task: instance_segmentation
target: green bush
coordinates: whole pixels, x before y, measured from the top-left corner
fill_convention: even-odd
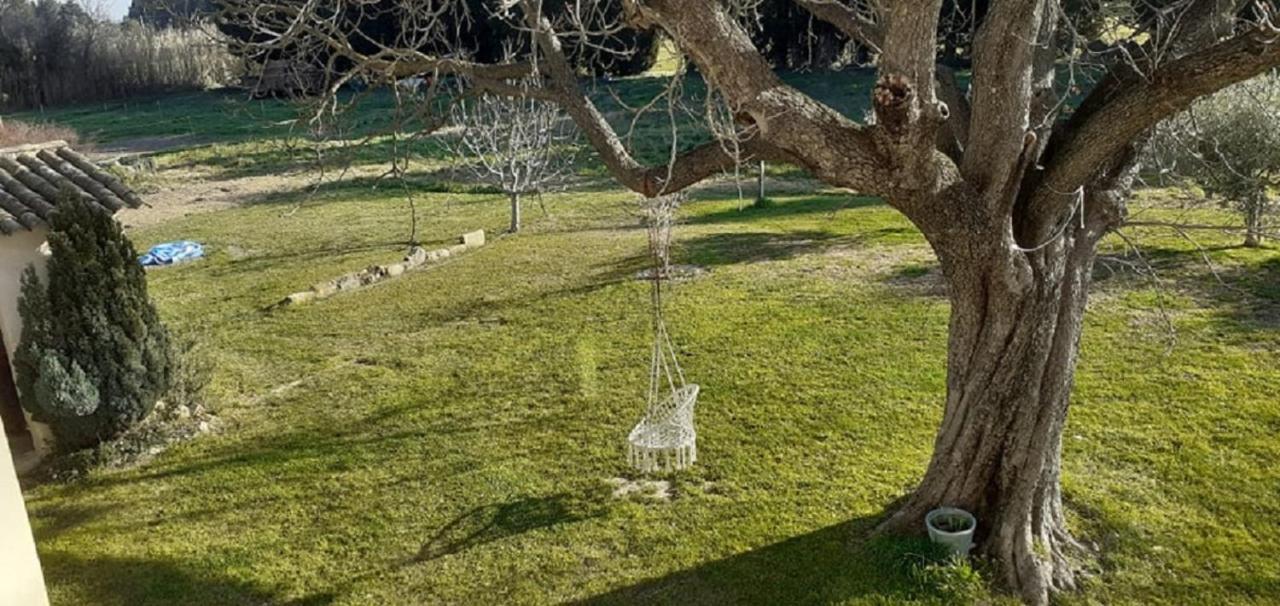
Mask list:
[[[147,294],[145,273],[137,261],[137,254],[114,219],[78,196],[66,195],[52,218],[49,240],[51,251],[46,285],[32,267],[24,274],[20,310],[24,323],[23,336],[14,359],[18,387],[33,418],[52,427],[59,451],[75,451],[116,437],[147,416],[157,400],[170,389],[175,362],[169,336]]]

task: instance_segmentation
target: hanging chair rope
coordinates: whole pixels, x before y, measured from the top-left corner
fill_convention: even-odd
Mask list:
[[[649,199],[646,210],[650,253],[654,266],[651,277],[651,305],[654,340],[652,351],[645,415],[628,436],[629,459],[631,464],[643,472],[682,469],[696,461],[696,432],[693,415],[700,386],[687,383],[682,369],[679,364],[674,343],[667,328],[664,315],[664,282],[671,276],[670,251],[672,226],[675,212],[681,200],[676,195]]]

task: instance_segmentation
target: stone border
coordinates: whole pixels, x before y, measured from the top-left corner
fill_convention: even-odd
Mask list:
[[[332,280],[314,285],[311,289],[290,294],[274,306],[283,307],[299,305],[329,298],[341,292],[352,291],[403,275],[408,271],[439,263],[447,259],[459,256],[465,252],[483,247],[486,243],[486,235],[483,229],[463,234],[459,239],[459,244],[440,249],[428,250],[416,245],[401,262],[388,265],[375,265],[360,271],[344,275]]]

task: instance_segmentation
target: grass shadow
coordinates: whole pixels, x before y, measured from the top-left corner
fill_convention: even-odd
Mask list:
[[[690,238],[680,243],[679,262],[709,266],[784,260],[838,246],[858,245],[865,239],[863,235],[845,235],[822,231],[803,230],[782,233],[760,232],[713,233]]]
[[[576,522],[603,515],[604,511],[599,508],[594,508],[567,493],[544,497],[527,497],[507,502],[476,507],[466,512],[441,528],[424,543],[414,559],[415,563],[433,560],[486,544],[533,531]]]
[[[797,215],[826,213],[832,215],[842,210],[884,205],[883,201],[878,198],[857,196],[849,197],[825,195],[827,196],[812,196],[782,204],[775,204],[763,206],[750,205],[742,209],[728,208],[724,210],[692,217],[683,223],[690,225],[702,225],[736,223],[749,223],[755,221],[778,218],[791,218]]]
[[[1131,254],[1101,257],[1094,275],[1094,284],[1102,288],[1150,288],[1152,284],[1146,265],[1150,267],[1161,280],[1207,309],[1211,307],[1223,330],[1238,333],[1248,333],[1255,330],[1280,328],[1280,258],[1273,255],[1264,259],[1241,259],[1240,255],[1263,255],[1273,251],[1249,249],[1239,246],[1219,246],[1191,249],[1168,247],[1143,247],[1144,263]]]
[[[883,516],[873,515],[849,520],[770,545],[610,591],[575,603],[584,606],[604,606],[616,604],[817,604],[842,603],[860,598],[876,603],[895,603],[917,598],[935,598],[946,589],[932,586],[917,573],[921,566],[941,561],[946,557],[936,546],[921,538],[863,538]]]
[[[333,603],[336,596],[329,593],[320,593],[297,599],[282,599],[276,592],[265,590],[247,582],[223,577],[195,566],[149,559],[105,557],[99,556],[83,558],[55,551],[41,553],[41,561],[47,577],[62,579],[80,587],[82,595],[92,595],[100,603],[115,603],[136,606],[179,604],[186,606],[212,606],[276,604],[283,606],[325,606]]]

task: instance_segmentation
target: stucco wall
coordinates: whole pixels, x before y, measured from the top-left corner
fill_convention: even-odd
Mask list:
[[[0,430],[0,604],[16,606],[44,606],[48,604],[44,582],[22,494],[4,433]]]
[[[11,355],[16,348],[21,331],[21,322],[17,310],[17,304],[20,292],[21,276],[29,265],[36,264],[39,269],[43,269],[46,257],[42,250],[47,237],[44,231],[22,233],[0,237],[0,330],[3,334],[5,347]]]
[[[0,604],[20,606],[43,606],[48,604],[44,584],[25,505],[4,432],[0,431],[0,530],[0,586]],[[21,321],[17,311],[21,274],[32,263],[43,269],[46,258],[41,251],[46,235],[42,232],[0,236],[0,330],[3,334],[4,346],[12,354],[21,335]]]
[[[42,273],[47,261],[47,254],[44,245],[47,234],[42,230],[35,232],[26,232],[5,236],[0,234],[0,332],[3,336],[4,345],[11,358],[19,343],[22,324],[18,311],[18,304],[21,288],[21,277],[27,267],[34,264]],[[32,433],[36,448],[43,452],[48,450],[50,444],[47,429],[40,426],[32,426]]]

